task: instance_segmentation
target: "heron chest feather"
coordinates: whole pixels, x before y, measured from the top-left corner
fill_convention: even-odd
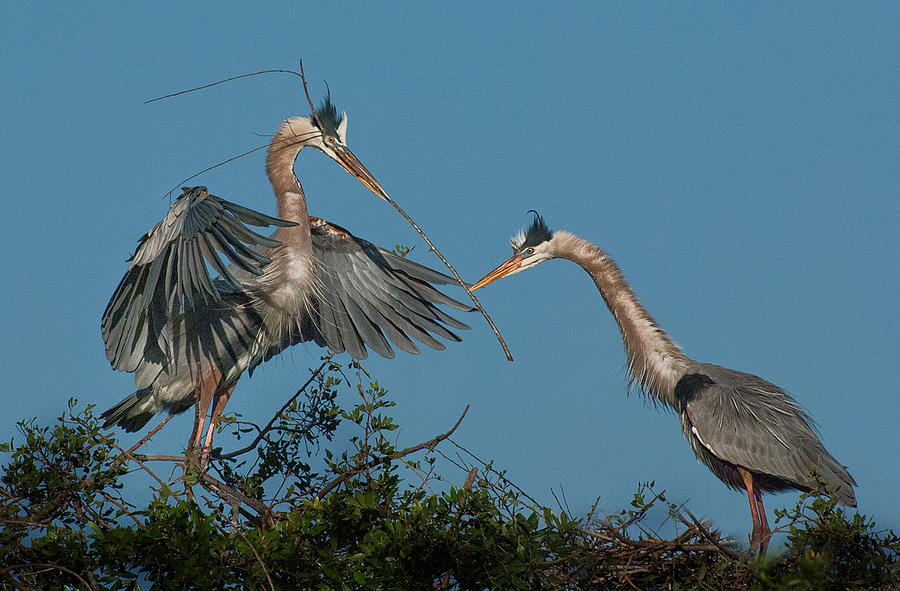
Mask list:
[[[280,254],[269,266],[266,275],[262,280],[267,286],[267,294],[266,299],[270,305],[284,315],[291,316],[301,313],[306,310],[309,303],[310,295],[314,290],[316,283],[315,266],[311,256],[307,254],[288,251]]]

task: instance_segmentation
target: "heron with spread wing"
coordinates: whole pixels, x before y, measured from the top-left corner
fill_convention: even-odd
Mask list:
[[[827,451],[813,429],[813,421],[794,399],[779,387],[757,376],[714,365],[693,361],[672,341],[640,303],[617,265],[608,254],[586,240],[564,231],[551,232],[540,216],[535,213],[534,223],[511,240],[514,255],[473,285],[473,290],[555,258],[567,259],[581,266],[591,277],[619,327],[625,349],[630,377],[648,395],[679,413],[682,430],[696,456],[728,487],[747,490],[753,525],[750,545],[765,553],[770,533],[760,493],[792,489],[817,492],[817,477],[831,490],[838,502],[855,507],[854,480],[845,467]]]
[[[179,413],[198,405],[190,445],[206,463],[215,426],[240,376],[293,344],[308,341],[358,359],[366,358],[368,348],[389,359],[395,355],[392,346],[413,354],[420,352],[415,340],[437,350],[445,347],[436,337],[452,341],[462,340],[451,330],[469,328],[437,307],[442,304],[465,312],[473,309],[441,293],[430,284],[456,283],[451,277],[381,249],[338,226],[308,214],[304,192],[294,172],[293,163],[302,149],[309,146],[329,156],[380,198],[387,198],[383,188],[346,146],[347,116],[337,112],[329,97],[310,117],[294,117],[283,122],[269,144],[265,167],[277,199],[277,219],[211,195],[205,187],[185,188],[164,219],[142,237],[129,267],[106,308],[101,321],[107,357],[114,369],[134,373],[136,391],[102,414],[106,428],[116,424],[131,432],[140,429],[158,412]],[[273,234],[264,237],[247,226],[277,226]]]

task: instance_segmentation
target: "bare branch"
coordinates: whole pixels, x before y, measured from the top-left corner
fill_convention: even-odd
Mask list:
[[[461,423],[469,409],[471,405],[467,405],[462,414],[450,430],[427,441],[414,446],[409,447],[396,453],[389,457],[380,458],[376,458],[355,469],[343,473],[324,486],[317,495],[320,499],[352,476],[361,473],[378,465],[388,463],[393,460],[400,458],[423,449],[433,450],[440,442],[448,438],[458,427]]]
[[[503,480],[507,484],[511,486],[521,495],[527,499],[537,508],[541,507],[540,503],[520,487],[510,480],[503,474],[494,469],[491,464],[481,459],[469,450],[450,439],[450,443],[482,465],[485,470],[494,474]]]
[[[300,58],[299,63],[301,80],[304,91],[306,97],[317,126],[322,131],[323,135],[325,128],[322,124],[319,118],[309,93],[304,69],[303,68],[303,60]]]
[[[241,154],[234,156],[202,170],[180,181],[165,194],[165,196],[169,196],[179,188],[189,181],[207,172],[256,152],[267,148],[271,144],[266,144],[249,150]]]
[[[122,512],[130,517],[136,524],[136,525],[142,529],[146,529],[143,523],[141,523],[133,513],[126,508],[124,504],[123,504],[113,497],[104,492],[100,493],[110,502],[117,506]]]
[[[696,530],[701,536],[712,544],[715,548],[717,550],[730,558],[737,559],[741,559],[742,558],[741,554],[733,549],[723,545],[717,538],[718,537],[712,535],[708,528],[691,513],[687,510],[687,514]]]
[[[126,457],[133,459],[134,457],[133,452],[142,446],[148,441],[171,420],[176,416],[171,414],[158,425],[151,430],[128,450],[123,450],[119,457],[114,461],[109,470],[112,471],[122,463]],[[116,446],[119,450],[123,449],[117,445]]]
[[[483,307],[467,284],[463,281],[457,271],[437,248],[424,232],[408,214],[394,201],[386,194],[380,195],[399,212],[426,242],[430,248],[451,272],[456,279],[458,283],[465,291],[486,320],[500,343],[508,361],[513,361],[512,355],[501,334],[491,318]]]
[[[119,458],[127,456],[139,466],[144,471],[157,481],[162,488],[166,488],[177,498],[182,495],[170,487],[148,467],[143,462],[158,460],[178,462],[180,463],[184,461],[184,457],[178,456],[148,456],[140,454],[135,455],[131,452],[143,443],[140,442],[128,450],[123,451]],[[171,418],[171,416],[156,429],[157,430]],[[143,441],[149,438],[154,432],[151,432]],[[122,448],[114,444],[117,449],[122,449]]]

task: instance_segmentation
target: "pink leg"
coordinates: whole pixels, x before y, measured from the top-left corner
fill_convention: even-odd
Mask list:
[[[752,473],[741,467],[737,467],[738,471],[741,476],[747,491],[753,525],[750,541],[751,549],[758,547],[760,548],[760,556],[764,556],[768,541],[768,526],[765,522],[765,517],[759,492],[754,491]]]
[[[207,465],[210,451],[211,453],[213,437],[221,415],[233,391],[234,387],[232,387],[216,394],[211,415],[210,420],[205,439],[201,459],[201,466],[204,467]]]
[[[755,496],[758,508],[760,527],[761,546],[760,547],[760,557],[764,556],[766,552],[771,534],[767,521],[760,491],[757,489],[755,492]]]
[[[219,371],[214,369],[200,381],[197,400],[195,408],[195,417],[194,428],[189,443],[189,447],[195,454],[199,452],[202,454],[201,444],[203,440],[204,428],[206,424],[206,416],[214,397],[221,375]]]
[[[189,441],[189,446],[193,449],[199,449],[205,424],[207,412],[211,402],[212,396],[210,391],[203,386],[206,384],[201,384],[199,396],[195,405],[195,417],[194,428]]]

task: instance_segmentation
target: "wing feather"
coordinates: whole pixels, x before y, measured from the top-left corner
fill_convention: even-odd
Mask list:
[[[410,353],[420,352],[412,338],[438,350],[446,348],[435,336],[456,342],[462,340],[445,326],[466,330],[470,327],[441,311],[436,304],[444,304],[460,310],[471,311],[470,307],[443,294],[431,286],[428,281],[444,284],[455,282],[453,278],[383,250],[337,226],[316,218],[311,218],[311,235],[314,253],[318,264],[321,283],[316,324],[323,339],[333,350],[346,350],[355,357],[365,354],[365,345],[386,358],[395,356],[391,344]]]
[[[198,306],[221,301],[223,293],[210,274],[210,268],[219,275],[223,288],[239,291],[243,286],[225,264],[223,258],[236,268],[257,276],[261,272],[259,267],[269,262],[268,257],[254,247],[273,247],[281,243],[250,230],[245,224],[287,226],[294,224],[246,208],[209,194],[204,186],[184,189],[163,220],[143,236],[132,258],[130,267],[111,298],[104,313],[101,324],[108,359],[115,369],[134,372],[143,357],[156,359],[169,354],[163,332],[166,322]]]

